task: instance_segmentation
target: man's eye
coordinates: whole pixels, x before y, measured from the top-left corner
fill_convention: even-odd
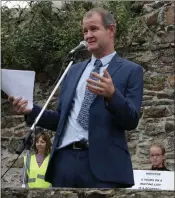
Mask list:
[[[96,27],[92,27],[91,30],[94,31],[98,29]]]

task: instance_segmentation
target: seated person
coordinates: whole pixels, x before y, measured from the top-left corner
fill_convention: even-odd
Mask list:
[[[171,171],[167,169],[165,165],[165,149],[162,145],[158,143],[155,143],[151,145],[150,150],[150,161],[152,165],[151,170],[166,171]]]

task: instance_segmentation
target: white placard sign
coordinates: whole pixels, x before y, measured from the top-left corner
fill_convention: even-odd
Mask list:
[[[157,190],[161,190],[174,191],[175,187],[174,186],[174,175],[175,173],[172,171],[161,171],[143,170],[134,170],[134,175],[135,185],[131,188],[129,189],[138,189],[142,190],[144,189]]]

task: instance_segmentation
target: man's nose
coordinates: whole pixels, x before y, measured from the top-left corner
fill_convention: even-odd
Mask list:
[[[88,31],[86,35],[85,34],[85,38],[86,40],[93,37],[93,35],[92,31]]]

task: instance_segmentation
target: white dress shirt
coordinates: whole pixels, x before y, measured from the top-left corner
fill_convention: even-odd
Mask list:
[[[94,64],[96,60],[96,58],[92,55],[91,61],[89,62],[84,71],[78,83],[73,101],[72,109],[70,110],[70,114],[68,117],[68,119],[64,129],[64,134],[60,142],[59,148],[65,147],[66,146],[76,141],[80,141],[80,140],[84,139],[88,140],[88,131],[82,128],[82,126],[77,122],[77,118],[84,98],[86,87],[88,77],[89,79],[90,74],[94,68]],[[108,67],[109,63],[113,57],[116,53],[117,52],[114,52],[100,59],[102,63],[103,66],[100,69],[100,75],[103,76],[104,70]]]

